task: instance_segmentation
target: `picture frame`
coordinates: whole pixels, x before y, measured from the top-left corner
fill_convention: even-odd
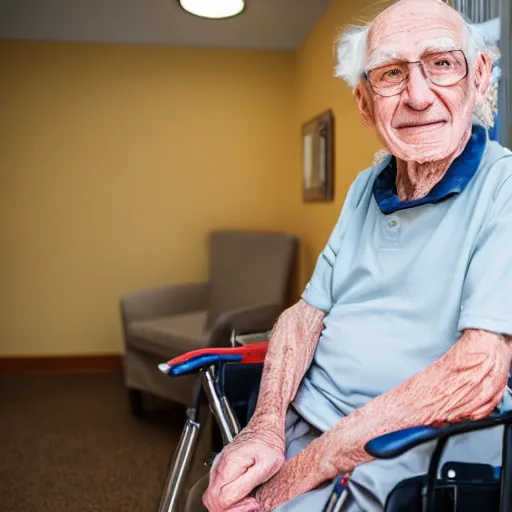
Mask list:
[[[302,125],[302,168],[303,202],[333,201],[334,197],[334,115],[331,108],[309,120]]]

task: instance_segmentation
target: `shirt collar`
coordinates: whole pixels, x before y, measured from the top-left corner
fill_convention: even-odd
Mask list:
[[[380,209],[385,215],[401,210],[425,204],[435,204],[463,191],[478,169],[487,143],[487,131],[479,125],[473,125],[472,134],[463,152],[454,160],[444,176],[432,189],[427,196],[420,199],[409,201],[400,201],[397,195],[396,186],[396,159],[394,155],[377,177],[373,186],[373,194]]]

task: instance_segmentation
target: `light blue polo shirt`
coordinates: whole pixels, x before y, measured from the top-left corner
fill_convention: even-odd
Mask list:
[[[512,153],[487,137],[486,131],[475,124],[471,138],[464,151],[453,163],[441,182],[423,200],[403,203],[398,200],[395,187],[396,163],[391,155],[382,163],[359,174],[348,193],[341,214],[302,297],[309,304],[326,312],[324,326],[312,364],[301,384],[293,405],[306,420],[322,431],[330,429],[344,416],[361,407],[375,397],[391,389],[440,358],[458,339],[464,329],[475,328],[512,335]]]

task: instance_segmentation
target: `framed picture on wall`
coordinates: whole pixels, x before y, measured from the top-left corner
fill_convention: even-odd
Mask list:
[[[321,201],[332,201],[334,196],[334,118],[332,110],[330,109],[317,116],[302,125],[302,160],[303,200],[306,202]]]

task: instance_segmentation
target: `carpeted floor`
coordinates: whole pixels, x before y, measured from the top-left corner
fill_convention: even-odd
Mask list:
[[[117,373],[98,373],[94,374],[32,374],[0,375],[0,512],[156,512],[174,448],[178,442],[185,412],[154,400],[146,400],[147,414],[143,420],[137,420],[130,414],[121,375]]]

